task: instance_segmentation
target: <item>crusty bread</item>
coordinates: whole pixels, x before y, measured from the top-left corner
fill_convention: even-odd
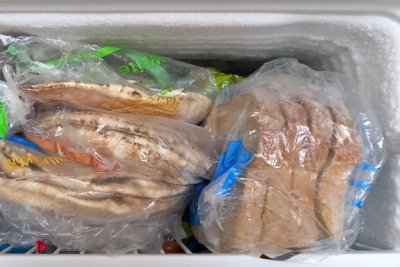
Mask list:
[[[289,249],[300,250],[318,245],[319,240],[338,236],[342,231],[345,206],[345,197],[350,176],[357,164],[361,162],[361,146],[360,139],[346,110],[339,103],[335,103],[315,94],[279,92],[262,93],[263,87],[237,94],[216,105],[211,112],[206,124],[216,141],[218,147],[225,149],[228,141],[243,138],[245,147],[253,154],[253,159],[235,183],[228,196],[219,201],[212,214],[217,213],[216,224],[218,229],[195,230],[195,234],[204,235],[206,231],[218,233],[219,237],[218,241],[203,236],[199,238],[214,251],[227,252],[263,253],[271,249]]]

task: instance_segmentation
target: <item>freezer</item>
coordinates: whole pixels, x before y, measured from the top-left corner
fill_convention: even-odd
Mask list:
[[[258,69],[263,63],[279,58],[293,58],[317,71],[333,71],[351,80],[361,95],[368,98],[385,137],[387,160],[368,197],[367,202],[362,210],[361,232],[351,249],[338,256],[331,256],[321,262],[321,266],[357,265],[374,266],[395,266],[400,257],[400,202],[400,186],[398,172],[400,165],[400,80],[397,75],[400,71],[400,4],[395,1],[337,1],[330,3],[319,1],[224,1],[216,3],[209,1],[151,1],[80,1],[34,1],[1,1],[0,6],[0,32],[8,36],[17,35],[33,35],[45,38],[60,38],[97,44],[101,46],[126,47],[162,56],[166,56],[204,67],[214,67],[223,72],[246,76]],[[82,251],[67,252],[54,247],[39,255],[21,255],[21,253],[35,254],[39,245],[23,248],[13,245],[2,245],[0,264],[7,266],[37,266],[50,263],[81,266],[86,265],[108,266],[114,264],[125,266],[135,264],[151,266],[170,265],[216,266],[221,264],[267,266],[291,266],[295,264],[248,256],[224,254],[220,255],[194,253],[177,237],[176,242],[184,253],[167,255],[161,250],[159,254],[143,255],[137,251],[127,255],[113,256],[93,254]],[[11,41],[3,38],[3,45]],[[135,71],[127,65],[126,71]]]

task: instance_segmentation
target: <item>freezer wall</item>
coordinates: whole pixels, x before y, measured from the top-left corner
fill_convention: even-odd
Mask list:
[[[397,185],[400,157],[396,155],[400,153],[400,110],[400,82],[398,77],[400,72],[400,27],[398,21],[387,17],[375,16],[270,14],[244,13],[193,13],[81,14],[27,14],[1,14],[0,19],[0,32],[21,32],[54,38],[58,36],[63,38],[94,41],[102,43],[128,46],[180,58],[229,60],[238,62],[267,60],[279,57],[295,57],[317,69],[337,71],[352,79],[357,86],[349,89],[358,91],[363,95],[369,96],[386,135],[390,149],[390,161],[376,185],[366,208],[365,230],[360,239],[371,244],[372,240],[377,240],[375,244],[388,249],[396,247],[394,243],[400,239],[400,227],[395,227],[400,221],[399,216],[387,216],[387,207],[391,207],[389,214],[396,214],[396,210],[400,205],[400,192],[396,190],[390,194],[385,193],[387,188],[393,189],[392,184]]]

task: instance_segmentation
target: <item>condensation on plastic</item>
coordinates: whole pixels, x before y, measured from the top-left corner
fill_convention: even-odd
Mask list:
[[[3,138],[7,135],[9,136],[21,130],[21,125],[25,124],[29,115],[32,110],[32,106],[30,102],[21,97],[21,93],[17,84],[16,85],[12,76],[12,72],[8,66],[4,66],[2,71],[5,81],[0,81],[0,102],[3,105],[2,110],[5,113],[0,122],[2,130],[5,132]]]
[[[86,108],[100,109],[120,113],[132,113],[164,116],[197,124],[203,121],[208,114],[213,101],[220,89],[227,84],[240,78],[234,75],[224,78],[223,86],[219,82],[220,74],[215,71],[181,62],[165,57],[151,55],[134,50],[111,47],[102,47],[81,43],[68,42],[60,39],[42,39],[33,37],[26,40],[22,40],[10,45],[7,51],[3,53],[3,57],[9,58],[10,54],[15,56],[12,61],[16,73],[15,82],[21,86],[26,93],[41,101],[58,100],[80,105]]]
[[[198,194],[199,198],[192,208],[192,228],[195,236],[213,252],[226,253],[244,253],[289,259],[295,261],[313,261],[330,254],[336,254],[348,248],[354,241],[359,230],[359,212],[384,161],[384,141],[380,130],[366,99],[360,96],[356,86],[345,88],[333,74],[314,71],[292,59],[280,59],[264,65],[253,75],[220,94],[207,120],[206,126],[210,131],[221,154],[216,173],[210,183]]]
[[[203,178],[210,179],[217,159],[217,154],[213,146],[209,132],[205,128],[184,122],[161,117],[138,115],[111,114],[106,112],[77,110],[72,107],[61,104],[42,104],[36,104],[35,111],[31,118],[23,127],[25,137],[45,150],[55,152],[64,157],[96,168],[100,171],[119,171],[157,181],[180,185],[194,184],[202,181]]]
[[[35,236],[24,233],[15,227],[2,216],[0,216],[0,230],[1,228],[0,237],[0,242],[3,244],[8,244],[16,246],[22,246],[22,247],[35,245],[36,240],[37,240]]]
[[[109,172],[98,172],[93,168],[62,158],[54,154],[44,153],[6,141],[0,141],[1,160],[0,195],[0,207],[4,222],[9,224],[10,233],[0,236],[7,243],[27,242],[37,239],[46,241],[66,250],[80,250],[111,253],[123,253],[139,249],[145,252],[159,252],[164,236],[174,230],[180,221],[180,217],[192,192],[192,186],[182,186],[146,179],[133,173],[129,174],[117,171]]]

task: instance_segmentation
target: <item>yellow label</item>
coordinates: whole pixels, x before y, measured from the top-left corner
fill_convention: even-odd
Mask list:
[[[60,164],[63,160],[63,158],[55,156],[43,157],[35,156],[31,154],[25,154],[27,155],[17,157],[13,157],[7,160],[6,166],[5,166],[8,171],[11,171],[17,169],[21,167],[27,167],[31,164],[44,165],[56,165]]]
[[[133,113],[147,115],[167,116],[168,117],[174,116],[178,112],[179,106],[179,97],[165,97],[157,95],[153,95],[153,96],[145,100],[135,101],[115,101],[105,102],[101,104],[102,107],[110,111],[122,113]]]

